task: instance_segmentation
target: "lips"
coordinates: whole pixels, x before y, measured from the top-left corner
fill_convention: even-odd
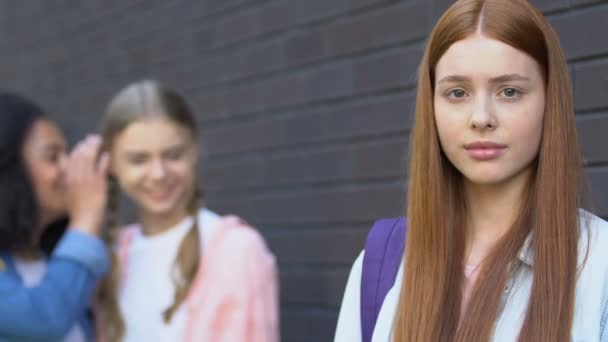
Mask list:
[[[465,145],[464,147],[468,155],[474,159],[483,161],[484,160],[490,160],[495,159],[502,155],[505,149],[506,149],[506,145],[496,143],[492,142],[483,141],[480,141]]]
[[[154,201],[159,201],[161,202],[166,200],[170,198],[174,192],[174,188],[170,188],[168,189],[163,191],[157,192],[149,192],[148,191],[147,196]]]

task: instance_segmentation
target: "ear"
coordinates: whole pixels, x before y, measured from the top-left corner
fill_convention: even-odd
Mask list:
[[[116,173],[115,169],[116,169],[115,157],[110,153],[109,154],[109,163],[107,173],[110,178],[116,179]]]

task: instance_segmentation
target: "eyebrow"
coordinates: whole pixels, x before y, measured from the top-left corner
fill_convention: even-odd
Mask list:
[[[506,74],[490,79],[489,83],[495,84],[500,83],[515,81],[530,81],[530,78],[517,74]],[[437,82],[437,84],[446,83],[471,83],[471,79],[468,77],[460,75],[450,75],[445,77],[444,77]]]
[[[142,150],[137,150],[133,149],[135,150],[125,150],[123,153],[126,155],[133,156],[137,155],[138,156],[153,154],[148,151]],[[178,144],[167,147],[160,152],[161,153],[171,152],[177,150],[186,149],[188,145],[184,144]]]
[[[125,151],[124,150],[123,155],[130,157],[137,156],[146,156],[150,154],[146,151],[142,151],[132,150],[130,151]]]
[[[43,147],[43,151],[46,152],[53,152],[65,150],[67,148],[64,144],[60,143],[53,143],[46,145]]]

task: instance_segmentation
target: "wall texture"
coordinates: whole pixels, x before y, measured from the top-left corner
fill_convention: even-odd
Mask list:
[[[205,157],[202,168],[209,206],[223,213],[236,212],[260,228],[280,262],[283,341],[331,341],[349,266],[361,249],[368,228],[375,218],[401,215],[404,209],[405,161],[416,70],[427,35],[438,16],[450,0],[156,0],[103,0],[0,1],[0,88],[22,91],[43,103],[64,128],[72,141],[95,129],[108,99],[126,83],[140,78],[156,78],[181,91],[195,109],[204,134]],[[594,0],[534,0],[534,4],[546,13],[561,38],[571,69],[575,91],[578,126],[598,211],[608,217],[608,38],[608,2]]]

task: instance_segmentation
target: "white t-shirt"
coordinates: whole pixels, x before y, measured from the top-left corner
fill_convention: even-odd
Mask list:
[[[46,260],[42,259],[32,261],[28,261],[17,258],[15,258],[15,267],[22,280],[25,287],[32,288],[39,285],[46,272],[47,267]],[[67,334],[62,341],[65,342],[86,342],[86,337],[81,327],[76,323]]]
[[[173,304],[175,290],[171,274],[179,246],[182,240],[192,226],[192,217],[187,217],[175,226],[160,234],[147,237],[138,232],[134,237],[128,254],[126,267],[124,271],[126,275],[121,292],[119,305],[126,327],[124,342],[137,342],[144,341],[171,342],[183,340],[186,326],[186,314],[182,306],[176,311],[170,324],[165,324],[162,313]],[[202,209],[198,214],[199,230],[201,239],[210,239],[216,229],[220,216],[206,209]]]

